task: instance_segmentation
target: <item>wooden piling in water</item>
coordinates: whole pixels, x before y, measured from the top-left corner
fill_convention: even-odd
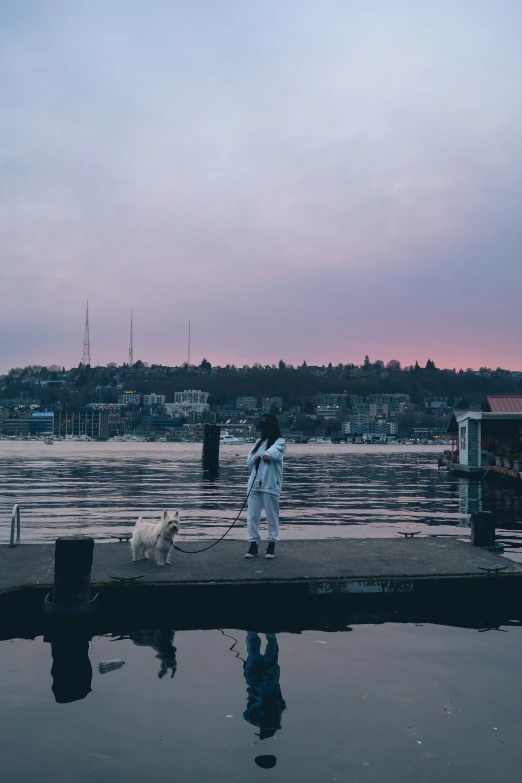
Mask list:
[[[213,424],[205,424],[204,428],[203,447],[203,469],[208,478],[215,478],[219,473],[219,457],[220,435],[220,426]]]

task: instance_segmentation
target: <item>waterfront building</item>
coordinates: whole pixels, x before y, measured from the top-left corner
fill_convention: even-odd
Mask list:
[[[480,470],[482,465],[486,463],[488,451],[497,452],[501,447],[505,447],[522,432],[522,396],[502,396],[487,396],[483,411],[455,411],[448,427],[448,432],[453,432],[455,420],[458,428],[459,464],[471,472]]]
[[[109,410],[105,409],[98,410],[88,407],[83,408],[73,408],[57,411],[54,418],[54,435],[65,438],[69,436],[76,437],[84,436],[96,439],[106,439],[109,434]]]
[[[438,440],[442,438],[446,438],[447,432],[445,428],[435,427],[420,427],[418,428],[413,428],[412,433],[413,438],[417,440]]]
[[[341,430],[344,435],[358,436],[367,435],[373,435],[381,437],[386,436],[391,436],[393,437],[398,435],[398,422],[394,420],[386,419],[379,417],[364,416],[360,415],[349,420],[343,421],[341,425]]]
[[[35,437],[49,435],[53,434],[53,426],[54,414],[51,412],[40,412],[27,415],[11,416],[0,416],[0,432],[6,436],[20,436],[24,437],[31,436]]]

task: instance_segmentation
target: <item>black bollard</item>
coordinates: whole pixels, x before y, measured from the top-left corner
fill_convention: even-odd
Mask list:
[[[495,525],[495,521],[492,512],[478,511],[471,514],[471,542],[473,546],[484,547],[495,547],[495,536],[496,532]]]
[[[52,601],[54,605],[78,605],[85,604],[90,601],[90,594],[91,574],[93,559],[94,539],[86,536],[76,536],[72,537],[61,537],[56,540],[55,549],[55,570],[53,596]]]

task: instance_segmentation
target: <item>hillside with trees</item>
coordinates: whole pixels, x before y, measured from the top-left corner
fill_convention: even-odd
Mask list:
[[[63,404],[79,406],[92,402],[116,402],[118,393],[123,389],[146,394],[153,393],[164,394],[169,402],[177,391],[196,388],[209,392],[211,405],[234,405],[237,396],[283,397],[284,407],[312,404],[319,393],[344,393],[364,396],[382,393],[407,393],[414,404],[421,405],[426,396],[446,397],[449,406],[462,407],[479,404],[490,394],[522,394],[520,374],[501,369],[459,370],[438,369],[431,360],[423,367],[417,364],[403,368],[397,360],[371,362],[367,356],[362,366],[340,364],[313,368],[305,363],[295,368],[281,360],[278,365],[262,366],[258,364],[238,368],[231,365],[215,368],[205,359],[197,367],[173,367],[150,365],[138,360],[133,366],[110,364],[103,367],[80,366],[67,371],[57,366],[43,367],[34,365],[23,368],[14,368],[0,378],[0,398],[8,400],[33,397],[39,399],[45,408]]]

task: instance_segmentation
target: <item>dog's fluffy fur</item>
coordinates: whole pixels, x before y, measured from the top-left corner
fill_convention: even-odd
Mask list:
[[[174,538],[179,529],[179,511],[170,512],[165,510],[159,522],[155,523],[143,522],[141,516],[136,524],[131,539],[132,558],[134,562],[148,558],[148,552],[154,552],[156,561],[160,567],[170,563],[170,555]]]

